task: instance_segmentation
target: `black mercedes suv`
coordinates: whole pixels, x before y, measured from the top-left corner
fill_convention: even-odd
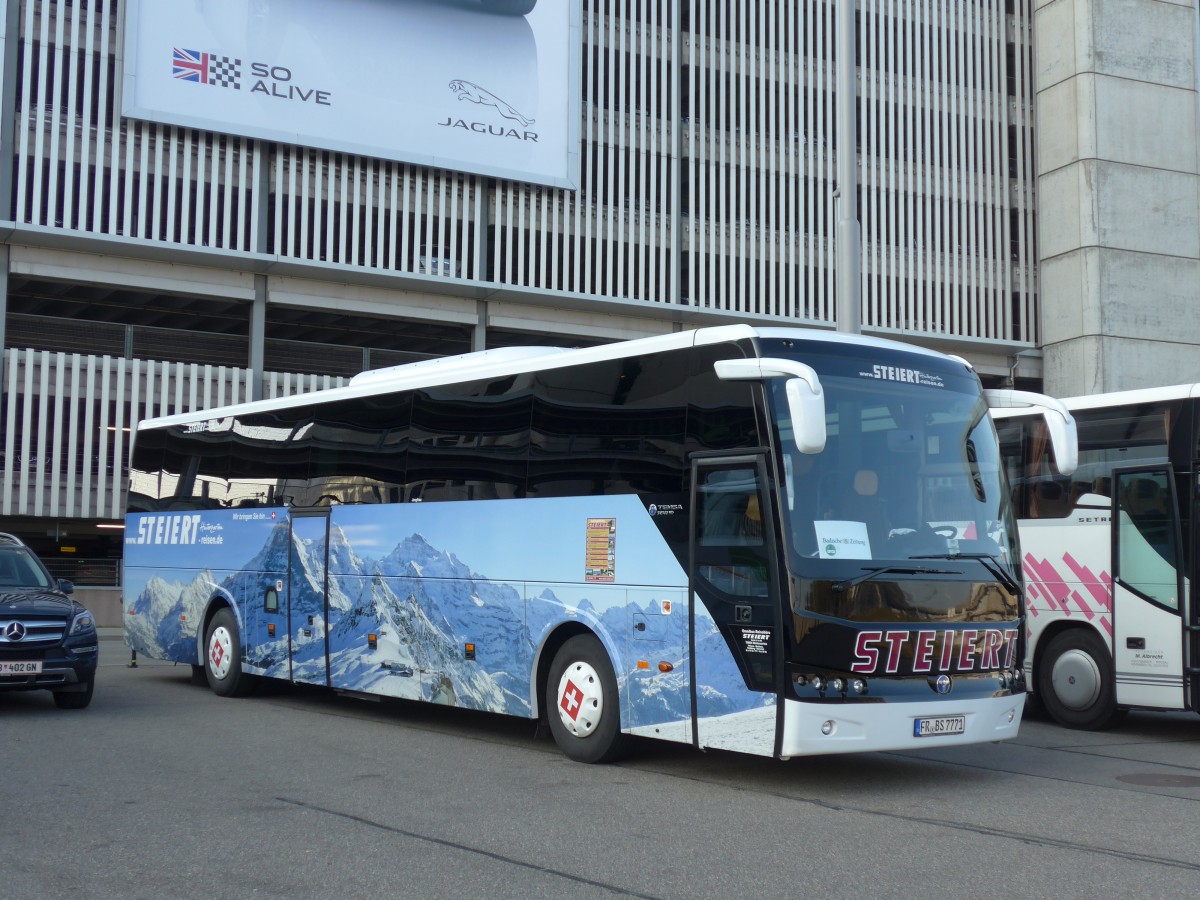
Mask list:
[[[69,596],[73,591],[72,583],[65,580],[56,581],[29,547],[12,535],[0,533],[0,691],[50,689],[58,708],[79,709],[88,706],[92,697],[98,657],[98,638],[93,616],[86,608]]]

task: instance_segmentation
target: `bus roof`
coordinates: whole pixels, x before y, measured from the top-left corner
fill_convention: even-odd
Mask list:
[[[1062,399],[1070,410],[1081,410],[1144,404],[1200,397],[1200,384],[1192,383],[1079,396]]]
[[[844,343],[862,347],[872,347],[946,359],[945,355],[936,351],[881,338],[802,327],[757,327],[740,324],[703,328],[582,348],[568,349],[546,346],[498,348],[367,371],[356,375],[344,386],[142,420],[138,428],[154,428],[207,420],[231,415],[274,411],[314,402],[327,402],[468,381],[524,374],[582,364],[755,338],[804,340],[819,343]]]

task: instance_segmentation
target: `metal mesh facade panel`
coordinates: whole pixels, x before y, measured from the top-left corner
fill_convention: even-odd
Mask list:
[[[578,191],[550,188],[122,119],[115,104],[120,4],[20,0],[14,217],[18,223],[223,252],[266,252],[293,261],[464,279],[468,282],[822,322],[834,319],[834,172],[839,143],[834,129],[834,0],[582,0],[581,172]],[[1031,0],[857,0],[859,213],[863,229],[863,324],[902,333],[1037,342],[1036,254],[1033,227]]]

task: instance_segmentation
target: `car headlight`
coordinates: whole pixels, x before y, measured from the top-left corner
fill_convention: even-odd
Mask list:
[[[95,631],[95,625],[94,618],[90,612],[85,611],[76,615],[72,621],[68,634],[72,636],[89,633]]]

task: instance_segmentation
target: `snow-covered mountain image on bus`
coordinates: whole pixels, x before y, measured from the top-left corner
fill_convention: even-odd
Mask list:
[[[691,719],[687,653],[688,612],[685,574],[636,498],[603,498],[605,509],[596,510],[596,500],[552,499],[333,508],[330,517],[290,518],[285,511],[240,513],[223,510],[195,514],[192,530],[223,542],[187,547],[132,543],[126,546],[126,633],[131,646],[146,656],[199,664],[196,628],[211,597],[224,596],[237,606],[248,672],[392,697],[429,701],[532,717],[535,688],[531,681],[539,647],[553,628],[572,618],[585,624],[602,639],[613,661],[624,700],[623,723],[635,729]],[[696,696],[702,719],[759,708],[771,698],[749,691],[712,619],[701,608],[696,615],[698,657],[706,659],[704,684]],[[586,521],[599,513],[615,520],[614,583],[586,582]],[[131,535],[169,533],[169,526],[128,523]],[[279,612],[268,612],[263,597],[274,586],[279,596]],[[659,672],[660,660],[673,665],[673,672]],[[131,521],[174,514],[131,515]],[[538,579],[517,578],[525,570]]]

